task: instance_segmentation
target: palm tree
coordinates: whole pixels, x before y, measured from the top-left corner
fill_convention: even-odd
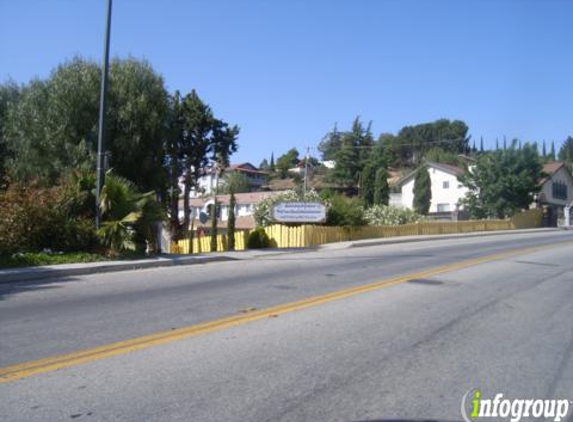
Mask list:
[[[109,247],[115,254],[126,251],[135,251],[138,245],[136,240],[143,240],[155,245],[154,227],[155,223],[165,218],[164,212],[156,201],[154,192],[140,193],[133,183],[126,179],[108,171],[105,184],[101,192],[100,209],[103,221],[98,233],[104,244]]]

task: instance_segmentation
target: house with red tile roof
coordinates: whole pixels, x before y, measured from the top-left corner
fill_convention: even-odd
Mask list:
[[[255,225],[253,214],[254,205],[261,200],[278,195],[283,193],[283,191],[258,192],[240,193],[235,194],[236,205],[235,206],[235,213],[236,221],[235,226],[237,230],[242,230],[253,229]],[[215,200],[215,196],[207,196],[200,198],[190,198],[190,205],[194,221],[194,227],[200,229],[207,229],[211,227],[211,222],[207,221],[204,225],[200,220],[200,214],[203,213],[209,214]],[[217,223],[218,227],[226,230],[229,213],[229,209],[230,195],[217,195],[218,216]],[[183,217],[183,199],[181,199],[179,206],[181,220]]]

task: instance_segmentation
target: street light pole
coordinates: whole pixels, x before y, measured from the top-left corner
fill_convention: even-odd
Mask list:
[[[109,57],[110,34],[112,5],[112,0],[108,0],[104,46],[103,67],[102,65],[101,80],[100,102],[99,115],[98,138],[97,167],[95,201],[96,199],[95,219],[96,229],[99,229],[101,216],[100,213],[100,193],[105,177],[104,159],[106,119],[106,114],[107,106],[106,102],[108,79]]]

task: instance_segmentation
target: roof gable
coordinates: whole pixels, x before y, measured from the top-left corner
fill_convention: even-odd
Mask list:
[[[465,172],[465,170],[457,166],[449,164],[431,162],[427,161],[411,172],[396,182],[396,186],[400,186],[407,182],[416,175],[421,168],[425,166],[436,169],[443,172],[453,175],[457,177],[463,175]]]

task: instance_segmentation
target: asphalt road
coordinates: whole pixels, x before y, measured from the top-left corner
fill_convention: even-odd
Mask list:
[[[291,254],[255,260],[97,275],[77,278],[0,285],[0,367],[63,354],[237,314],[246,309],[259,309],[436,267],[525,247],[555,245],[428,277],[404,282],[347,298],[189,338],[0,384],[0,421],[275,421],[460,420],[460,401],[465,392],[478,386],[486,397],[500,393],[513,398],[573,398],[573,242],[572,232],[549,232],[437,241]]]

